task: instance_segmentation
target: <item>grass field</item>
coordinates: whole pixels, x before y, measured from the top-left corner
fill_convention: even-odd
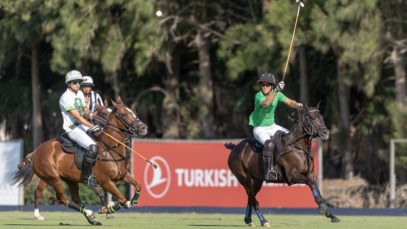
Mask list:
[[[102,222],[104,227],[111,229],[132,229],[136,228],[143,229],[180,229],[187,228],[192,229],[207,228],[220,228],[224,229],[231,228],[244,228],[248,227],[243,223],[243,215],[233,214],[211,214],[185,213],[175,214],[152,213],[117,213],[115,219],[111,220],[105,219],[104,215],[98,215],[98,220]],[[407,228],[407,217],[347,216],[338,216],[342,221],[336,224],[330,223],[329,219],[318,215],[264,215],[271,223],[272,228],[318,229],[320,228],[361,229],[365,228],[372,229],[378,228],[393,229]],[[0,212],[0,229],[25,229],[32,228],[51,229],[55,228],[62,229],[67,229],[90,226],[84,217],[78,213],[56,212],[42,212],[42,215],[48,220],[42,221],[35,221],[31,212],[5,212]],[[253,221],[259,228],[260,224],[255,215],[253,215]]]

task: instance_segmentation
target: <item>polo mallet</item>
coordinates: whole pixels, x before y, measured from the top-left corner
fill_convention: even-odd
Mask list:
[[[111,135],[105,132],[102,133],[104,134],[112,139],[123,146],[128,149],[132,152],[137,155],[143,159],[148,163],[152,165],[154,169],[157,169],[158,167],[159,166],[155,163],[146,158],[141,154],[135,151],[126,145],[121,142]]]
[[[297,5],[298,3],[298,8],[296,18],[293,32],[291,42],[289,49],[289,50],[286,62],[283,74],[283,78],[282,81],[285,81],[285,78],[288,65],[292,48],[293,43],[295,35],[295,33],[297,25],[299,15],[301,6],[302,7],[304,7],[304,5],[300,0],[296,0]]]

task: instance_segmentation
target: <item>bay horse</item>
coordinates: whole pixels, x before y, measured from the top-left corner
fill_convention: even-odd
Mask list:
[[[310,151],[311,145],[311,140],[317,136],[326,141],[329,137],[329,131],[326,126],[322,116],[319,111],[319,103],[316,108],[310,107],[304,107],[296,110],[294,120],[295,122],[293,127],[287,135],[281,137],[282,150],[280,157],[275,159],[278,168],[281,172],[278,177],[273,183],[285,183],[289,185],[296,184],[306,184],[311,190],[314,198],[319,207],[318,208],[319,214],[324,215],[332,220],[331,222],[336,223],[341,220],[330,212],[327,201],[323,199],[317,186],[316,179],[314,172],[314,162]],[[231,171],[235,175],[239,182],[244,188],[248,197],[248,201],[245,215],[244,222],[250,226],[254,226],[251,218],[253,208],[256,213],[263,227],[270,227],[270,223],[266,220],[260,210],[258,201],[256,199],[256,195],[260,190],[264,181],[263,155],[262,150],[254,151],[249,144],[249,139],[245,139],[236,145],[231,143],[226,143],[225,147],[231,150],[228,160],[228,164]]]
[[[106,125],[107,119],[112,109],[108,108],[109,105],[107,100],[104,100],[104,105],[102,106],[96,104],[95,108],[94,117],[91,121],[96,125],[100,125],[104,128]],[[39,202],[43,195],[44,190],[49,186],[44,180],[39,179],[39,182],[34,192],[34,210],[33,214],[35,219],[40,220],[40,221],[45,220],[45,217],[41,215],[39,208]],[[103,187],[99,186],[94,187],[94,188],[99,198],[101,204],[104,208],[99,209],[99,213],[105,213],[107,219],[112,219],[114,218],[113,214],[108,213],[107,211],[103,211],[102,209],[106,209],[108,208]],[[78,189],[72,189],[69,185],[69,190],[71,195],[72,201],[79,205],[83,205],[78,192]],[[25,160],[19,164],[18,167],[20,169],[25,166],[26,161]],[[31,153],[26,156],[28,159],[32,157]],[[125,159],[129,162],[129,157]],[[128,166],[128,164],[125,165]]]
[[[125,134],[142,136],[148,133],[147,126],[136,116],[134,112],[124,105],[119,96],[116,101],[112,101],[113,109],[109,115],[106,126],[103,133],[97,143],[99,150],[97,160],[92,170],[98,184],[104,189],[113,195],[117,197],[118,201],[115,205],[103,210],[109,213],[114,213],[123,207],[129,208],[137,204],[141,191],[141,186],[126,169],[125,160],[125,149],[124,145],[125,138]],[[56,139],[50,139],[37,147],[32,153],[30,158],[25,157],[26,165],[16,172],[13,177],[11,183],[18,183],[26,185],[31,181],[34,174],[55,190],[58,203],[62,204],[83,214],[89,223],[93,225],[102,225],[96,218],[94,212],[87,208],[67,199],[63,189],[63,181],[67,184],[71,192],[78,193],[78,182],[82,182],[83,178],[82,171],[75,166],[74,155],[65,153],[62,148],[61,143]],[[121,180],[134,186],[135,192],[131,200],[126,200],[114,183]],[[109,136],[111,136],[123,144],[119,144]]]

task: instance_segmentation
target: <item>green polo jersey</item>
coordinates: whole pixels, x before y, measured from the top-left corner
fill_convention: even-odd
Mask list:
[[[261,104],[266,97],[260,90],[255,96],[255,107],[249,118],[249,125],[256,127],[261,126],[270,126],[275,123],[274,122],[274,116],[276,108],[279,102],[285,102],[287,98],[282,92],[278,92],[275,97],[273,101],[270,105],[266,107],[262,107]]]

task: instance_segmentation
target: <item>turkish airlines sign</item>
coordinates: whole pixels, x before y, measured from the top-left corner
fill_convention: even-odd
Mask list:
[[[134,155],[133,168],[133,174],[136,179],[142,186],[142,193],[139,204],[142,206],[196,206],[219,207],[244,207],[247,203],[247,197],[244,189],[239,183],[228,167],[227,162],[230,151],[223,146],[225,142],[213,141],[204,142],[200,141],[141,141],[138,138],[133,144],[133,149],[142,154],[158,165],[157,170],[140,158]],[[316,207],[312,194],[308,187],[304,185],[298,185],[288,186],[284,184],[264,184],[263,187],[256,197],[262,207],[296,207],[301,208],[312,207]],[[317,162],[317,156],[314,152],[314,161]],[[316,143],[311,147],[316,149]]]

